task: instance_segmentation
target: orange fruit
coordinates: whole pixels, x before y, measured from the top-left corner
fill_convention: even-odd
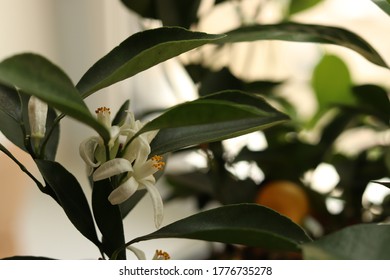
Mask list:
[[[290,181],[281,180],[279,181],[272,181],[266,184],[261,188],[256,196],[255,201],[256,203],[270,208],[285,216],[289,217],[293,221],[300,225],[309,212],[309,201],[308,197],[306,193],[302,188],[302,187],[295,183]]]

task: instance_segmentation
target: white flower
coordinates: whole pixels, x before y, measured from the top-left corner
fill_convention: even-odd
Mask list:
[[[131,112],[127,112],[127,115],[121,126],[111,126],[109,109],[105,107],[101,107],[96,110],[98,120],[106,126],[111,131],[111,138],[108,144],[109,153],[109,158],[107,158],[106,148],[102,138],[97,136],[88,138],[80,144],[80,155],[85,162],[89,170],[88,174],[92,176],[93,181],[99,181],[123,174],[119,184],[111,193],[108,198],[113,205],[121,204],[131,197],[138,190],[143,189],[147,190],[152,200],[154,211],[154,219],[156,227],[160,227],[163,216],[163,204],[162,199],[155,185],[156,181],[153,174],[162,169],[165,164],[162,160],[162,156],[154,156],[149,159],[151,150],[150,143],[158,131],[147,132],[140,135],[133,139],[136,134],[143,126],[141,122],[135,120],[134,116]]]
[[[48,107],[47,103],[44,102],[38,98],[34,96],[31,96],[28,103],[28,112],[31,135],[32,138],[40,139],[44,137],[45,136],[46,128],[46,121],[47,117]]]
[[[168,260],[170,259],[170,255],[166,252],[161,250],[156,250],[152,260]],[[133,246],[128,246],[127,249],[134,253],[136,257],[140,260],[146,260],[146,256],[144,252],[141,250]]]
[[[154,211],[154,219],[156,227],[159,228],[161,224],[163,216],[163,202],[160,194],[155,185],[155,177],[152,175],[163,168],[165,164],[160,156],[155,156],[150,159],[146,157],[142,156],[142,151],[146,148],[139,145],[140,153],[133,163],[124,158],[116,158],[104,163],[97,168],[93,174],[93,180],[97,181],[105,179],[125,173],[127,174],[118,187],[112,191],[108,198],[113,205],[120,204],[128,199],[138,190],[146,188],[152,200]]]

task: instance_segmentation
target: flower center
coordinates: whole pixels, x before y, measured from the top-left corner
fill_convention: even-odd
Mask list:
[[[97,118],[99,122],[103,124],[108,128],[110,128],[111,124],[110,119],[110,115],[111,113],[110,108],[106,107],[100,107],[96,109],[95,112],[97,114]]]
[[[158,155],[156,155],[151,158],[153,162],[153,167],[159,170],[162,170],[164,168],[165,164],[164,160],[163,162],[163,157]]]
[[[170,255],[166,252],[161,250],[156,250],[155,254],[153,259],[158,260],[168,260],[170,259]]]

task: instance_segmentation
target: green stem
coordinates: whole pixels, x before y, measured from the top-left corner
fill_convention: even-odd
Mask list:
[[[19,166],[21,170],[31,178],[36,184],[41,191],[44,192],[44,187],[37,178],[35,178],[33,174],[30,173],[27,169],[19,160],[15,158],[12,154],[6,147],[1,144],[0,145],[0,150],[4,153]]]

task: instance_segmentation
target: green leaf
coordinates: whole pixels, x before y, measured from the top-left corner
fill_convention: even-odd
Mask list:
[[[290,3],[289,9],[289,13],[290,15],[303,11],[312,7],[316,5],[321,2],[323,1],[321,0],[291,0]]]
[[[126,111],[129,110],[130,101],[128,100],[126,100],[121,106],[117,112],[113,120],[112,121],[112,126],[119,125],[121,124],[126,117],[127,113]]]
[[[109,180],[103,180],[94,182],[92,194],[92,204],[93,212],[97,225],[99,229],[102,234],[103,250],[110,258],[113,252],[119,248],[123,247],[125,243],[124,231],[123,226],[120,210],[118,205],[113,205],[109,202],[108,197],[112,190]],[[122,251],[116,259],[126,259],[126,252]]]
[[[295,42],[306,42],[337,45],[353,50],[361,55],[371,62],[380,66],[388,68],[387,64],[372,46],[362,38],[356,34],[345,29],[336,27],[319,25],[305,24],[290,22],[285,22],[285,23],[266,25],[256,25],[241,27],[226,34],[227,36],[217,41],[218,44],[227,43],[244,42],[262,40],[279,40]]]
[[[191,24],[197,22],[198,19],[197,16],[198,9],[200,5],[201,0],[163,0],[165,1],[157,0],[121,0],[121,2],[133,11],[134,11],[143,17],[149,18],[160,19],[165,26],[179,26],[189,28]]]
[[[388,0],[371,0],[386,13],[390,16],[390,1]]]
[[[91,212],[87,200],[79,183],[76,178],[63,167],[63,166],[56,162],[44,160],[35,160],[36,163],[43,177],[47,183],[46,188],[50,188],[55,194],[58,202],[63,209],[69,219],[72,223],[83,235],[97,246],[100,246]]]
[[[328,235],[316,241],[302,245],[303,253],[305,259],[324,259],[371,260],[377,260],[381,259],[386,260],[390,259],[390,225],[362,224],[348,227],[334,233]]]
[[[249,94],[238,91],[223,91],[194,101],[188,102],[175,106],[145,125],[139,133],[159,129],[160,131],[151,144],[153,154],[162,154],[196,144],[221,140],[237,136],[269,127],[283,122],[289,119],[287,116],[268,105],[265,100],[257,95]]]
[[[368,85],[357,86],[353,88],[353,93],[357,100],[359,108],[361,109],[362,113],[366,113],[375,116],[381,120],[384,124],[389,125],[390,115],[390,103],[387,91],[379,86],[367,84]]]
[[[319,111],[324,111],[335,105],[351,105],[355,103],[355,99],[352,93],[351,87],[353,86],[348,68],[342,60],[336,56],[332,55],[325,55],[317,65],[313,72],[312,85],[316,95],[319,107]]]
[[[54,108],[59,110],[63,113],[72,117],[81,122],[90,126],[96,130],[105,140],[109,140],[109,131],[93,117],[72,82],[62,70],[43,57],[35,54],[26,53],[13,56],[6,59],[0,63],[0,83],[9,86],[15,86],[22,91],[30,95],[36,96],[46,102]]]
[[[195,48],[214,41],[223,37],[223,35],[214,35],[198,32],[192,32],[182,28],[174,27],[164,27],[136,33],[124,41],[96,63],[86,72],[77,85],[84,98],[98,90],[128,78],[151,67],[171,58]]]
[[[22,127],[23,120],[22,113],[22,106],[21,101],[18,94],[18,91],[14,88],[3,85],[0,84],[0,120],[1,118],[0,127],[0,131],[12,142],[20,148],[27,151],[25,145],[24,140],[25,136]]]
[[[268,208],[254,204],[235,204],[221,207],[199,213],[177,221],[158,230],[150,234],[133,239],[129,244],[147,240],[165,238],[181,238],[192,239],[233,244],[240,244],[250,246],[260,247],[273,250],[292,251],[299,251],[299,245],[303,243],[311,240],[300,227],[287,218]]]

